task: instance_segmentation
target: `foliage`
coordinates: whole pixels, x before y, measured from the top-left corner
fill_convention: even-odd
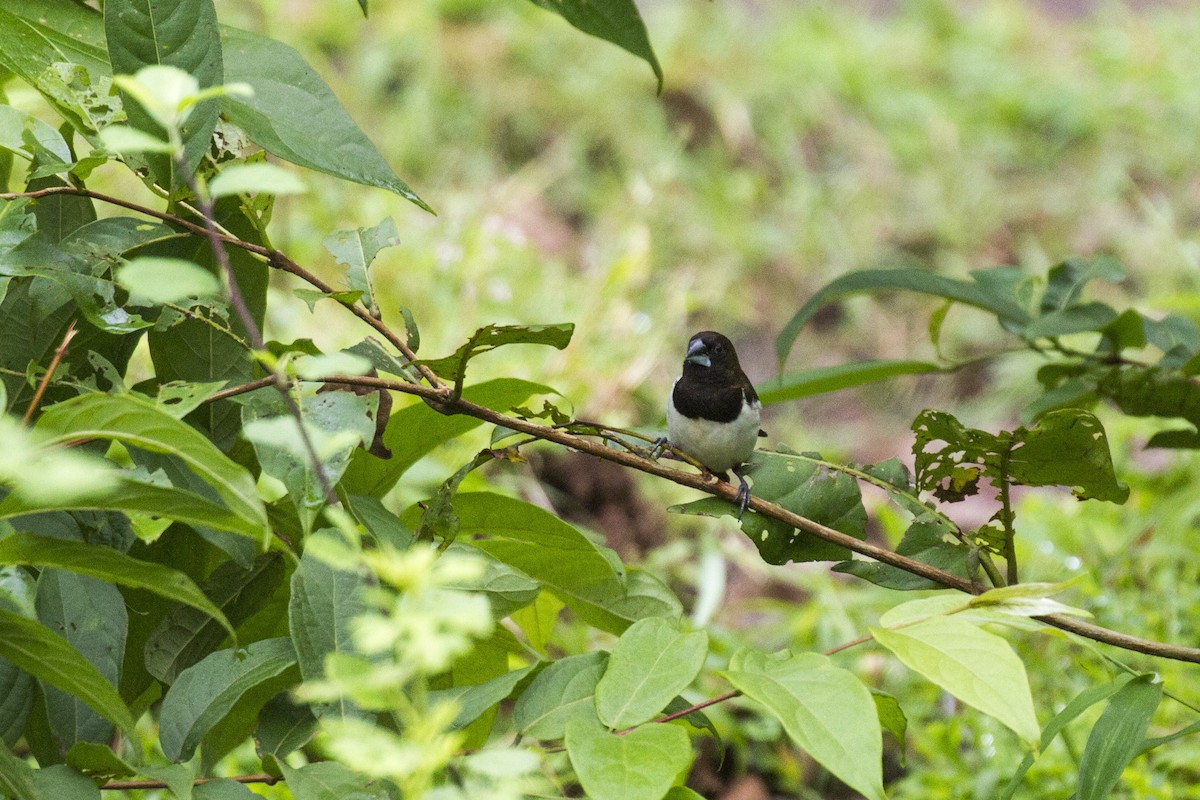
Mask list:
[[[828,651],[737,642],[684,615],[684,604],[664,575],[632,565],[583,529],[478,474],[486,464],[520,462],[536,442],[551,442],[713,494],[674,511],[732,517],[734,487],[653,461],[649,435],[572,418],[547,386],[517,377],[475,380],[476,359],[504,345],[569,346],[575,325],[482,322],[446,357],[419,357],[424,308],[397,310],[372,275],[380,254],[400,237],[393,219],[318,236],[341,267],[343,286],[331,286],[271,242],[276,198],[304,192],[309,183],[279,161],[430,207],[400,178],[299,52],[270,37],[219,24],[212,0],[106,1],[102,12],[65,0],[0,3],[0,63],[17,84],[36,91],[61,127],[13,105],[0,106],[3,176],[21,189],[0,196],[0,327],[6,457],[0,480],[0,792],[17,799],[93,797],[139,775],[182,798],[247,796],[236,781],[193,783],[248,763],[296,797],[514,797],[583,792],[594,798],[687,798],[690,767],[709,745],[745,748],[756,729],[718,709],[731,703],[845,785],[871,799],[905,791],[884,772],[885,729],[903,752],[915,736],[907,714],[928,704],[920,689],[890,696],[860,664],[837,656],[850,645],[876,645],[921,678],[1010,731],[1012,796],[1041,754],[1079,717],[1103,702],[1077,767],[1079,797],[1107,797],[1137,757],[1184,744],[1193,727],[1147,739],[1160,703],[1179,689],[1108,654],[1073,651],[1078,662],[1111,670],[1041,727],[1045,669],[1029,670],[1009,638],[1067,632],[1157,657],[1196,661],[1200,653],[1078,622],[1079,611],[1053,598],[1065,585],[1017,582],[1022,529],[1012,487],[1067,486],[1081,500],[1128,501],[1097,406],[1105,401],[1127,416],[1180,420],[1149,444],[1188,451],[1200,443],[1200,330],[1182,314],[1154,315],[1090,299],[1093,282],[1123,279],[1111,258],[1065,260],[1042,276],[1012,267],[973,271],[968,281],[916,267],[852,272],[819,289],[783,329],[775,345],[780,365],[822,306],[853,294],[908,291],[942,300],[929,328],[938,357],[789,372],[762,392],[773,403],[904,375],[962,370],[969,362],[940,355],[948,307],[966,304],[996,319],[999,347],[971,363],[1026,350],[1042,362],[1024,424],[995,433],[968,427],[947,411],[927,410],[914,421],[915,476],[894,459],[859,466],[781,447],[756,453],[748,466],[755,500],[739,524],[766,564],[838,560],[835,569],[892,590],[958,588],[901,604],[856,628],[870,635]],[[372,332],[346,349],[265,338],[271,269],[305,283],[298,299],[329,313],[349,313]],[[627,1],[540,3],[583,31],[615,43],[663,74],[636,6]],[[418,461],[488,423],[490,442],[408,509],[396,502]],[[869,541],[864,486],[881,491],[891,505],[871,509],[901,533],[894,553]],[[956,523],[946,507],[979,493],[986,480],[1000,509],[984,524]],[[143,186],[111,197],[90,188],[115,174]]]

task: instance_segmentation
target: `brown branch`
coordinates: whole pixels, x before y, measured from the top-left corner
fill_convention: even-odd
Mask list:
[[[71,321],[47,368],[46,372],[39,384],[22,419],[23,424],[28,425],[34,416],[44,394],[68,348],[70,342],[77,335],[78,330],[75,326],[75,322]]]
[[[99,787],[100,790],[134,790],[165,789],[170,788],[166,782],[154,780],[130,780],[118,781],[114,780],[107,782]],[[224,779],[244,784],[260,783],[270,785],[283,781],[283,778],[264,773],[259,774],[235,776],[227,778],[212,777],[198,778],[193,781],[193,786]]]
[[[738,487],[711,475],[695,474],[672,468],[631,452],[616,449],[558,429],[510,416],[462,399],[448,400],[443,392],[422,385],[363,376],[332,376],[326,382],[381,388],[414,395],[436,404],[447,414],[463,414],[582,452],[710,494],[732,503],[737,501]],[[984,590],[968,580],[817,523],[757,496],[751,496],[748,508],[823,540],[846,548],[851,551],[933,581],[943,586],[974,595]],[[1035,617],[1043,623],[1104,643],[1153,656],[1200,664],[1200,649],[1165,643],[1125,634],[1060,614]]]

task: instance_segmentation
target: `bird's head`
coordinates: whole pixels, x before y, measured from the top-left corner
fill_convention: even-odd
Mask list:
[[[730,340],[722,334],[712,331],[703,331],[694,335],[689,342],[683,366],[685,372],[699,370],[720,372],[731,371],[736,372],[741,370],[735,349]]]

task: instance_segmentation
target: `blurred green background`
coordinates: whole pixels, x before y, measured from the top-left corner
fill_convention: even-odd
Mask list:
[[[660,97],[647,65],[525,2],[374,0],[366,22],[350,0],[260,0],[220,6],[221,21],[269,33],[303,51],[403,178],[439,213],[432,217],[394,196],[307,174],[312,191],[276,209],[274,244],[328,277],[338,274],[320,242],[329,231],[396,218],[402,242],[382,253],[373,273],[386,319],[408,305],[420,323],[423,355],[445,355],[485,323],[575,322],[577,335],[566,352],[510,347],[472,362],[471,379],[515,374],[557,387],[578,415],[623,425],[662,426],[664,402],[690,333],[710,326],[731,335],[753,380],[775,376],[774,338],[787,319],[823,284],[849,270],[919,264],[948,275],[1009,263],[1039,274],[1066,256],[1111,253],[1126,263],[1131,277],[1101,300],[1200,317],[1196,284],[1200,211],[1200,18],[1189,4],[965,2],[647,2],[641,7],[667,79]],[[485,478],[549,501],[670,580],[689,605],[716,604],[711,631],[732,650],[741,642],[820,651],[857,637],[904,596],[829,573],[825,564],[773,568],[726,522],[667,517],[660,509],[691,494],[548,452],[528,467],[498,467]],[[1101,624],[1154,638],[1197,643],[1197,460],[1141,450],[1151,424],[1104,412],[1121,475],[1134,489],[1127,507],[1108,507],[1043,490],[1023,494],[1016,526],[1027,580],[1059,580],[1081,572],[1091,577],[1067,600],[1091,609]],[[909,456],[911,419],[924,407],[946,408],[976,427],[1012,426],[1035,393],[1035,358],[1016,355],[984,367],[810,398],[769,409],[770,440],[849,462]],[[889,742],[893,798],[992,798],[1024,754],[1013,734],[937,692],[868,645],[838,658],[899,698],[910,719],[906,757]],[[712,798],[848,797],[789,745],[776,724],[725,704],[712,710],[729,749],[697,766],[697,788]],[[898,295],[832,307],[800,336],[787,370],[879,358],[934,358],[927,329],[932,301]],[[1091,649],[1050,637],[1012,634],[1031,672],[1041,723],[1110,668]],[[1200,746],[1185,738],[1133,763],[1118,797],[1200,798]],[[326,304],[312,313],[279,282],[269,333],[280,339],[310,335],[326,346],[354,340],[351,318]],[[1018,797],[1066,798],[1095,708],[1040,758]],[[1013,347],[992,318],[955,308],[946,320],[940,350],[955,360]],[[482,437],[421,464],[396,500],[398,506],[427,492],[487,441]],[[1200,705],[1194,668],[1117,653],[1134,666],[1162,671],[1169,691]],[[1192,723],[1196,713],[1168,699],[1155,717],[1152,736]],[[902,522],[880,506],[872,534],[895,544]],[[978,525],[995,509],[983,499],[956,513]],[[571,479],[533,482],[529,470]]]

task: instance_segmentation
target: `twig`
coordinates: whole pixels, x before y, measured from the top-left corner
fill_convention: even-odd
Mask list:
[[[238,285],[237,280],[224,245],[224,237],[216,228],[213,200],[206,192],[202,192],[194,176],[180,155],[176,160],[195,199],[204,221],[204,236],[209,242],[219,268],[225,280],[230,300],[255,351],[266,352],[265,341]],[[301,409],[292,396],[285,375],[272,367],[273,385],[277,388],[287,410],[295,421],[300,439],[327,503],[336,506],[339,502],[336,492],[326,472],[304,423]]]
[[[166,782],[155,780],[119,780],[117,781],[109,781],[99,787],[100,790],[136,790],[165,789],[170,788]],[[265,773],[236,776],[227,778],[213,777],[198,778],[192,782],[194,786],[218,780],[230,780],[244,784],[262,783],[268,785],[273,785],[285,779]]]
[[[66,353],[70,342],[77,335],[78,330],[75,326],[75,322],[71,321],[46,370],[22,419],[22,423],[26,425],[30,423],[53,376]]]

